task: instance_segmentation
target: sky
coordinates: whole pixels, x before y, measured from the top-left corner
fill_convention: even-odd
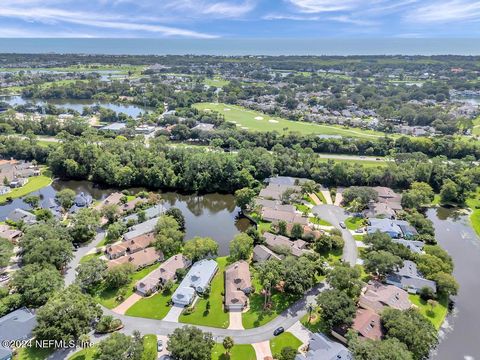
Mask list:
[[[30,37],[127,38],[193,38],[197,39],[234,38],[449,38],[471,38],[480,37],[480,1],[464,0],[273,0],[0,0],[0,38]]]

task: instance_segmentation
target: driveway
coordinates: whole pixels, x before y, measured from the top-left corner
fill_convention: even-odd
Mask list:
[[[357,249],[355,240],[353,236],[349,230],[341,228],[339,223],[346,220],[349,216],[344,209],[337,206],[331,205],[318,205],[313,207],[311,212],[314,214],[318,214],[319,217],[327,221],[342,232],[343,239],[345,240],[345,244],[342,259],[347,262],[352,266],[356,265],[357,255]]]
[[[178,323],[178,320],[181,314],[184,309],[184,307],[182,307],[174,305],[167,314],[164,318],[163,321],[173,322]]]
[[[328,189],[322,188],[320,192],[324,196],[326,203],[332,205],[333,203],[330,193]]]
[[[286,331],[290,332],[291,333],[301,341],[302,341],[302,345],[298,348],[302,348],[307,345],[308,345],[313,334],[312,332],[303,326],[300,322],[301,321],[298,321],[288,329]]]
[[[140,294],[134,293],[123,302],[115,308],[112,311],[118,314],[125,314],[126,311],[138,301],[143,298]]]
[[[272,358],[272,354],[269,341],[265,341],[261,342],[252,344],[256,354],[256,359],[259,360],[263,360],[267,357],[268,357]]]
[[[244,329],[242,321],[242,311],[229,311],[229,325],[228,329],[239,330],[240,330]]]
[[[159,352],[157,352],[157,358],[161,358],[161,357],[166,355],[170,355],[170,353],[167,349],[168,336],[158,335],[157,336],[157,340],[161,340],[163,343],[163,350]]]
[[[279,327],[289,328],[302,318],[307,312],[306,308],[308,304],[314,302],[318,294],[327,288],[324,283],[320,283],[313,288],[302,298],[296,302],[288,309],[281,314],[276,318],[264,325],[256,328],[243,330],[225,329],[194,325],[203,331],[212,333],[216,342],[222,342],[226,336],[231,336],[236,344],[251,344],[270,340],[273,336],[273,331]],[[158,320],[134,317],[114,313],[113,311],[105,308],[103,310],[105,315],[111,315],[123,321],[124,327],[121,332],[128,334],[132,334],[134,330],[138,330],[143,334],[149,334],[168,335],[178,328],[185,326],[187,324],[178,323],[178,318],[177,311],[183,308],[178,308],[175,310],[171,310],[163,320]]]
[[[82,247],[78,248],[76,252],[74,252],[74,258],[69,262],[67,270],[65,274],[65,285],[67,286],[71,285],[75,281],[76,275],[76,269],[80,262],[81,258],[89,253],[93,249],[95,249],[98,244],[103,240],[105,236],[105,232],[102,230],[97,233],[94,239],[88,244]]]

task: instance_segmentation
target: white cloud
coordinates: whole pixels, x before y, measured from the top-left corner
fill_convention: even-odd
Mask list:
[[[315,21],[320,20],[320,16],[312,16],[284,14],[278,14],[272,13],[266,15],[262,17],[262,19],[267,20],[284,20],[303,21]]]
[[[116,14],[107,15],[77,11],[71,11],[54,8],[48,8],[38,7],[34,8],[30,7],[21,8],[15,7],[6,7],[2,5],[0,8],[0,17],[15,18],[33,22],[41,22],[47,24],[68,23],[93,27],[132,31],[139,31],[160,34],[164,36],[176,36],[196,38],[214,38],[218,36],[175,27],[165,26],[160,24],[144,23],[139,22],[134,16],[127,18],[122,15],[114,15]]]
[[[221,1],[199,0],[166,0],[160,5],[164,8],[179,11],[183,11],[186,17],[204,18],[205,14],[211,16],[218,18],[239,18],[251,12],[256,6],[256,0],[233,1]]]
[[[480,20],[480,1],[462,0],[452,0],[448,1],[433,1],[425,5],[418,6],[407,13],[405,17],[407,21],[418,23],[440,23],[464,21],[475,20]]]
[[[310,0],[288,0],[291,4],[295,6],[300,12],[311,13],[330,12],[343,11],[350,10],[355,8],[363,2],[360,0]]]

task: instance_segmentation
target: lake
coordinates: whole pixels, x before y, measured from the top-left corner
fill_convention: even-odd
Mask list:
[[[81,114],[84,107],[90,107],[97,105],[107,108],[117,113],[121,112],[133,117],[138,117],[141,113],[145,113],[148,111],[153,111],[153,108],[138,105],[114,103],[83,99],[50,99],[46,100],[30,99],[26,99],[18,95],[16,96],[0,96],[0,100],[5,102],[12,106],[31,104],[34,105],[42,105],[49,104],[77,111]]]
[[[217,241],[219,245],[219,256],[229,255],[229,243],[235,235],[245,230],[250,226],[250,222],[245,218],[239,218],[240,209],[235,206],[234,195],[215,194],[197,195],[184,195],[172,192],[160,193],[163,200],[163,204],[166,208],[175,207],[180,209],[185,217],[186,232],[185,239],[188,240],[195,236],[210,237]],[[73,190],[77,193],[83,192],[89,194],[96,200],[102,200],[117,189],[100,188],[87,181],[60,181],[56,180],[50,185],[34,193],[42,197],[42,205],[46,204],[48,199],[55,196],[56,192],[63,189],[68,188]],[[4,221],[8,214],[16,208],[21,208],[29,211],[30,207],[19,198],[9,203],[0,207],[0,221]],[[129,189],[134,193],[143,189]]]
[[[479,339],[480,319],[480,277],[477,272],[480,264],[480,239],[471,227],[468,216],[450,209],[439,208],[428,210],[427,214],[429,219],[433,221],[435,228],[435,236],[440,246],[446,250],[452,256],[455,266],[453,274],[459,283],[460,287],[459,295],[453,297],[454,308],[441,328],[440,335],[441,340],[436,352],[432,355],[432,359],[441,360],[464,359],[469,360],[480,359],[480,343]]]

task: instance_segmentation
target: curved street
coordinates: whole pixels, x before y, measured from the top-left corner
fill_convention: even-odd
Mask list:
[[[311,210],[312,214],[317,214],[322,219],[327,221],[342,232],[342,236],[345,242],[344,246],[342,259],[348,263],[352,266],[356,266],[357,256],[357,248],[355,240],[352,234],[348,229],[344,229],[340,226],[340,222],[344,222],[350,215],[346,213],[344,209],[340,207],[333,205],[327,205],[323,204],[314,206]]]

